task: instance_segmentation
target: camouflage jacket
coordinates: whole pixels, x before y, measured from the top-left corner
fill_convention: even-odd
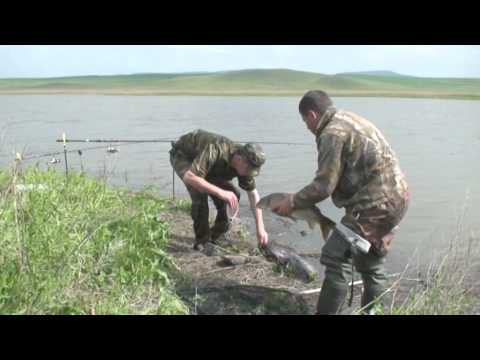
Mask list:
[[[196,175],[209,180],[213,180],[217,179],[229,181],[236,177],[238,178],[239,187],[247,191],[253,191],[256,187],[255,178],[246,176],[240,176],[231,165],[231,161],[234,155],[242,145],[235,143],[226,137],[212,133],[200,129],[183,135],[175,144],[175,149],[191,163],[190,170]]]
[[[294,207],[300,208],[320,202],[330,196],[337,207],[346,209],[347,214],[371,208],[386,202],[393,197],[403,196],[407,190],[407,184],[394,152],[381,133],[374,125],[365,119],[353,113],[330,107],[321,118],[316,133],[316,140],[318,152],[318,168],[314,180],[295,195],[293,199]]]

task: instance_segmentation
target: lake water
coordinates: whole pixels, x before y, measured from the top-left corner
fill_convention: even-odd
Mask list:
[[[299,142],[311,144],[306,146],[264,145],[267,161],[257,182],[260,195],[278,191],[295,192],[312,180],[316,167],[316,152],[314,138],[306,129],[297,111],[298,97],[222,97],[88,96],[60,95],[50,96],[21,96],[0,96],[0,166],[7,166],[14,158],[15,151],[25,151],[26,156],[63,150],[62,144],[54,142],[65,132],[68,138],[87,139],[142,139],[175,138],[193,129],[200,128],[220,133],[238,141]],[[480,201],[480,101],[379,98],[333,98],[337,107],[353,111],[372,121],[384,134],[397,154],[411,189],[412,201],[389,256],[389,271],[400,271],[416,251],[418,262],[426,261],[437,250],[447,245],[456,229],[458,219],[462,219],[463,235],[478,239],[480,212],[476,206]],[[119,145],[119,153],[109,154],[104,149],[84,151],[82,157],[75,153],[68,156],[69,167],[79,169],[82,165],[88,173],[98,176],[106,173],[111,183],[137,189],[147,185],[157,185],[161,194],[170,196],[172,192],[172,172],[168,159],[169,143]],[[313,233],[303,224],[291,224],[271,215],[266,215],[266,226],[272,237],[295,247],[302,252],[319,252],[323,243],[318,228]],[[320,205],[321,209],[334,220],[339,220],[343,213],[328,200]],[[253,231],[252,221],[245,193],[242,199],[241,217]],[[51,156],[24,162],[32,165],[38,161],[41,167],[54,166],[63,171],[63,155],[59,155],[62,164],[48,165]],[[181,181],[176,178],[176,196],[187,196]],[[69,151],[100,144],[68,144]],[[299,235],[302,230],[308,231],[306,236]]]

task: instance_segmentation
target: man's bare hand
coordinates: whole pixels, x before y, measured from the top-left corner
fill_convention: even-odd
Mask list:
[[[267,245],[269,240],[268,235],[268,234],[264,229],[260,229],[262,230],[257,231],[257,239],[260,246],[262,247]]]
[[[237,196],[233,192],[229,191],[224,191],[223,190],[221,199],[225,201],[230,207],[234,214],[235,213],[236,213],[239,207],[239,204]]]

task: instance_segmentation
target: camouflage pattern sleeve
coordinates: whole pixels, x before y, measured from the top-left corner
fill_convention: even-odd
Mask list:
[[[294,208],[304,208],[315,204],[329,197],[335,190],[343,168],[342,154],[344,146],[344,138],[338,135],[328,134],[322,134],[318,141],[318,168],[314,180],[308,185],[294,195],[293,202]]]
[[[205,178],[219,157],[220,155],[219,149],[213,144],[209,144],[211,145],[206,146],[204,150],[195,158],[191,165],[190,170],[196,175],[200,177]]]
[[[256,186],[255,180],[253,177],[249,176],[239,176],[238,179],[238,183],[240,188],[248,192],[255,190]]]

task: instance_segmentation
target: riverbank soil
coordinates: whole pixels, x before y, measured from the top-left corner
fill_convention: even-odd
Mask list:
[[[193,251],[194,240],[192,222],[187,209],[182,209],[172,205],[170,210],[159,215],[161,219],[170,222],[170,241],[167,251],[173,256],[179,272],[175,276],[177,293],[189,307],[191,314],[203,314],[207,315],[220,314],[290,314],[305,315],[314,314],[318,297],[318,291],[311,294],[301,294],[301,292],[321,288],[321,274],[313,282],[305,283],[297,279],[279,266],[269,261],[258,252],[255,236],[248,233],[240,221],[235,221],[226,236],[220,238],[217,245],[207,246],[204,251]],[[355,286],[352,308],[345,306],[342,313],[351,314],[359,305],[361,294],[361,286]],[[211,208],[210,220],[212,224],[216,212]],[[307,258],[311,263],[318,262],[318,258]]]

